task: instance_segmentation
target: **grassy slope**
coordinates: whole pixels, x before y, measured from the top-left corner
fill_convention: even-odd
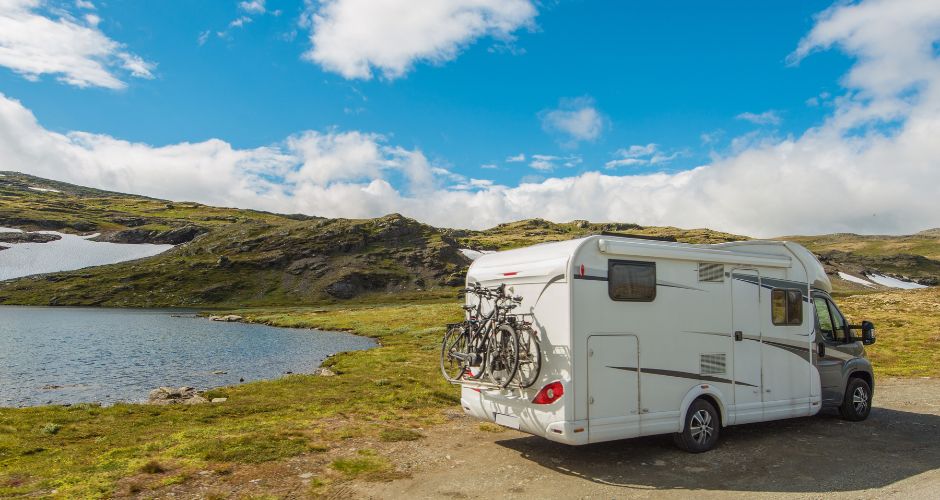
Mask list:
[[[441,420],[440,410],[458,403],[458,390],[444,382],[436,368],[437,344],[445,322],[459,319],[461,310],[452,302],[414,305],[362,306],[353,308],[283,309],[263,312],[241,311],[255,321],[285,326],[348,329],[380,339],[380,348],[335,356],[325,363],[340,375],[333,377],[299,375],[211,391],[210,395],[230,398],[224,404],[162,407],[123,404],[105,408],[83,405],[66,408],[55,406],[18,409],[0,408],[0,496],[32,493],[49,494],[54,490],[60,497],[97,496],[153,488],[185,479],[201,470],[223,471],[306,453],[323,453],[352,437],[365,436],[380,439],[413,439],[412,428],[430,425]],[[329,467],[354,473],[364,464],[355,459]],[[379,457],[364,460],[369,467],[387,463]],[[330,472],[324,469],[316,473],[328,479]],[[144,471],[167,470],[156,475]]]
[[[60,496],[124,494],[129,489],[158,489],[164,485],[185,480],[202,470],[230,471],[232,467],[250,469],[264,462],[340,448],[347,438],[359,436],[375,439],[415,439],[414,428],[441,422],[443,410],[457,403],[457,390],[442,381],[437,367],[438,343],[443,324],[460,318],[460,308],[452,301],[422,304],[249,310],[235,311],[256,322],[280,326],[349,330],[379,338],[383,347],[331,357],[327,364],[340,375],[334,377],[294,376],[211,391],[211,396],[227,396],[228,403],[185,407],[157,407],[125,404],[102,409],[90,406],[0,409],[0,496],[57,491]],[[878,376],[940,376],[940,289],[930,289],[848,297],[839,302],[852,320],[872,319],[878,327],[879,341],[868,350]],[[340,481],[365,469],[387,470],[388,458],[364,455],[330,459],[314,470],[320,484]],[[145,473],[156,464],[164,473]]]

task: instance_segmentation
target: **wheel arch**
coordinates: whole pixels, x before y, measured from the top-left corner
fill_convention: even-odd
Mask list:
[[[678,432],[683,432],[688,411],[694,401],[701,399],[710,403],[716,410],[719,414],[721,424],[722,428],[728,425],[728,417],[723,394],[711,384],[704,384],[693,387],[686,395],[682,402],[678,427]]]

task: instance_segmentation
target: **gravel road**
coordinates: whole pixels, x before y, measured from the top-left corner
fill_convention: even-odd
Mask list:
[[[765,497],[770,498],[940,498],[940,379],[878,379],[874,409],[866,422],[850,423],[831,413],[805,418],[725,428],[718,450],[696,455],[678,451],[668,436],[650,437],[571,448],[514,431],[484,432],[475,421],[455,413],[450,423],[428,430],[426,439],[392,445],[382,453],[394,457],[398,469],[409,477],[388,482],[353,482],[333,492],[336,496],[370,498],[689,498]]]

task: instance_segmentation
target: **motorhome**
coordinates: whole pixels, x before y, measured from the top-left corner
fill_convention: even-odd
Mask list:
[[[863,346],[874,342],[874,328],[868,321],[857,338],[831,296],[831,284],[821,264],[806,248],[792,242],[755,240],[706,245],[696,245],[605,234],[482,255],[468,268],[467,283],[488,286],[503,284],[522,299],[519,309],[530,317],[540,342],[542,365],[538,381],[527,389],[490,387],[470,380],[462,381],[461,404],[467,414],[558,442],[576,445],[673,432],[679,446],[691,452],[705,451],[716,445],[722,426],[814,415],[824,407],[837,408],[847,420],[863,420],[870,411],[875,380]]]

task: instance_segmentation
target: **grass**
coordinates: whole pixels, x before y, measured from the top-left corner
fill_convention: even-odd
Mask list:
[[[279,309],[265,312],[245,310],[236,312],[253,320],[269,324],[355,331],[381,340],[382,347],[333,356],[327,363],[339,376],[294,375],[275,380],[251,383],[215,391],[229,397],[227,403],[186,406],[156,406],[120,404],[105,408],[91,405],[0,408],[0,497],[22,495],[73,497],[111,496],[118,493],[122,480],[171,468],[175,477],[183,478],[202,470],[223,470],[231,465],[248,466],[309,453],[320,453],[340,445],[345,439],[363,437],[381,440],[415,439],[416,432],[406,428],[414,424],[423,427],[444,421],[441,410],[458,404],[458,391],[438,376],[436,344],[446,322],[459,320],[461,310],[452,302],[437,304],[384,305]],[[384,457],[361,454],[331,468],[349,476],[379,477],[387,472]],[[388,381],[380,386],[373,383],[379,373]],[[53,422],[58,427],[55,433],[45,431]]]
[[[940,288],[936,288],[858,295],[837,299],[840,308],[854,325],[866,319],[875,323],[877,338],[876,343],[865,348],[877,375],[904,377],[940,377]]]
[[[332,356],[326,363],[338,376],[293,375],[276,380],[252,383],[211,391],[229,398],[223,405],[155,406],[120,404],[108,407],[85,404],[70,407],[52,406],[17,409],[0,408],[0,497],[22,495],[73,497],[111,496],[123,491],[121,484],[148,489],[194,477],[200,470],[231,471],[233,467],[250,467],[303,454],[338,452],[349,447],[349,439],[363,438],[385,442],[422,439],[415,427],[426,427],[445,421],[442,410],[459,404],[458,390],[442,380],[437,368],[437,344],[445,323],[460,320],[461,310],[453,301],[442,303],[333,306],[232,311],[256,322],[280,326],[349,330],[379,339],[382,347]],[[879,337],[876,344],[867,348],[878,376],[940,376],[940,289],[928,289],[843,297],[837,301],[854,323],[866,318],[876,323]],[[365,449],[356,454],[327,460],[315,476],[380,480],[394,477],[389,460]],[[173,475],[155,483],[138,478],[168,472]],[[491,424],[482,424],[479,430],[494,433],[503,429]]]

